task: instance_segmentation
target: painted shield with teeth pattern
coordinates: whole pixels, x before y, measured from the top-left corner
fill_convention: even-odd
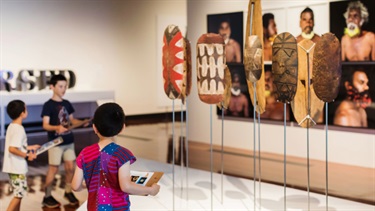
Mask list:
[[[336,98],[338,94],[341,77],[341,48],[340,43],[338,39],[333,33],[327,33],[322,35],[320,40],[317,43],[315,47],[313,61],[313,76],[314,82],[313,84],[315,92],[318,98],[325,102],[332,102]]]
[[[163,68],[164,90],[167,96],[171,99],[179,99],[183,98],[183,93],[186,88],[186,78],[187,69],[188,65],[186,59],[186,43],[184,38],[181,32],[177,26],[173,25],[168,25],[164,32],[163,41],[163,55],[162,60]]]
[[[276,100],[285,103],[290,103],[293,99],[295,95],[297,89],[298,71],[298,56],[297,43],[295,37],[289,33],[285,32],[280,34],[275,38],[272,48],[272,74],[274,78],[273,82],[275,86],[276,90]]]
[[[216,104],[223,101],[224,97],[225,82],[224,79],[226,65],[225,58],[225,44],[223,38],[219,34],[210,33],[201,35],[197,42],[197,82],[198,94],[201,101],[208,104]]]

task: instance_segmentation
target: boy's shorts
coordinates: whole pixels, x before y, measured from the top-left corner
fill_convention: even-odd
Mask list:
[[[9,173],[10,182],[11,184],[11,189],[12,187],[14,197],[21,198],[23,198],[27,193],[27,182],[26,175],[22,174],[13,174]]]
[[[66,161],[73,161],[76,159],[74,143],[73,143],[66,145],[62,145],[56,146],[48,150],[48,157],[49,165],[59,166],[61,163],[61,158],[63,158],[65,162]]]

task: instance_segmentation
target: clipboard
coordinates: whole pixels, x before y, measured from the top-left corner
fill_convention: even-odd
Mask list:
[[[164,173],[162,172],[149,172],[135,171],[131,171],[131,181],[139,185],[150,187],[155,183],[156,183],[160,180]]]
[[[160,180],[164,173],[162,172],[153,172],[152,176],[150,178],[146,184],[147,187],[151,187],[154,183],[156,183]]]
[[[38,155],[50,149],[51,148],[56,146],[62,143],[63,141],[62,137],[60,136],[55,139],[45,143],[46,144],[43,144],[38,150],[37,148],[36,154]]]

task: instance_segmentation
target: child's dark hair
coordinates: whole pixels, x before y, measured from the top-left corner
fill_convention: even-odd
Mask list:
[[[23,101],[19,100],[14,100],[10,102],[9,102],[7,106],[7,112],[9,116],[12,120],[16,119],[20,116],[22,112],[24,112],[26,108],[25,107],[25,103]]]
[[[124,125],[125,121],[125,114],[123,110],[118,104],[114,103],[105,103],[98,107],[95,112],[93,120],[93,123],[97,129],[100,134],[105,137],[111,137],[115,136],[120,133]]]
[[[59,75],[53,75],[50,80],[49,83],[49,84],[54,86],[56,85],[58,81],[67,81],[66,77],[63,75],[61,74],[57,74]]]

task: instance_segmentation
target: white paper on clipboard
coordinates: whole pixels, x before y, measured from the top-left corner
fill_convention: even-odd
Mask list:
[[[63,141],[62,137],[59,136],[59,137],[44,144],[36,151],[37,156],[38,155],[48,150],[53,147],[58,145],[62,143]]]

